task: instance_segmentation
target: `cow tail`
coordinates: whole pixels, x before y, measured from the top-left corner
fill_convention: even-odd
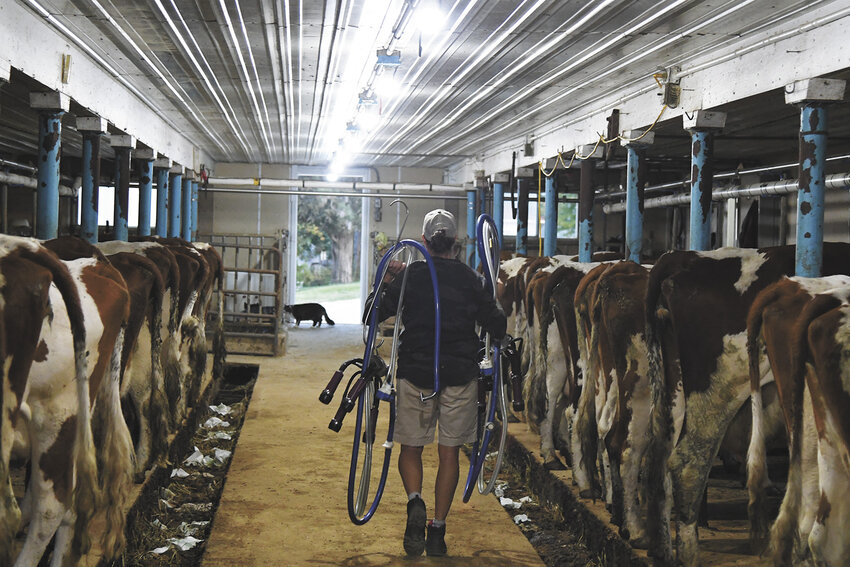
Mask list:
[[[162,338],[161,333],[164,290],[163,283],[161,279],[156,281],[149,299],[148,314],[148,324],[151,340],[151,398],[148,407],[148,417],[151,428],[151,448],[154,461],[164,458],[168,451],[168,436],[170,432],[169,406],[164,384],[162,357]]]
[[[193,408],[198,401],[205,372],[207,350],[203,327],[196,316],[191,316],[183,320],[182,330],[183,340],[188,341],[189,370],[187,383],[184,389],[186,397],[186,410]]]
[[[10,431],[11,425],[9,417],[10,413],[4,405],[8,400],[4,395],[3,385],[6,379],[5,372],[5,366],[0,366],[0,565],[11,565],[13,560],[12,551],[14,547],[14,539],[19,526],[20,514],[14,494],[11,489],[8,464],[3,457],[3,431]],[[0,360],[6,360],[5,321],[2,310],[2,302],[0,302]]]
[[[120,396],[121,363],[126,328],[123,324],[116,340],[107,375],[104,380],[98,397],[95,420],[99,433],[99,449],[98,454],[101,488],[103,494],[106,526],[101,540],[104,556],[108,561],[117,557],[122,551],[124,544],[125,511],[128,496],[132,485],[135,460],[133,442],[122,412]]]
[[[224,291],[225,283],[223,259],[219,256],[219,268],[217,276],[217,305],[218,315],[213,336],[213,379],[217,379],[223,377],[227,353],[224,332]],[[335,324],[326,316],[330,325]]]
[[[760,386],[761,334],[764,308],[776,299],[777,293],[771,288],[757,296],[749,312],[747,320],[747,348],[750,384],[750,394],[752,406],[752,421],[751,436],[747,460],[748,513],[750,524],[750,543],[754,552],[759,553],[763,550],[766,542],[768,521],[765,494],[765,490],[769,482],[766,467],[766,450],[763,421],[763,403]]]
[[[172,426],[178,427],[180,422],[180,403],[182,395],[182,381],[180,361],[180,320],[181,314],[179,310],[179,282],[171,287],[170,307],[167,336],[163,339],[161,347],[164,388],[169,408],[169,421]]]
[[[651,406],[650,412],[649,439],[646,454],[646,478],[651,479],[647,484],[647,524],[650,540],[650,554],[657,558],[665,565],[673,564],[672,543],[669,530],[671,482],[667,467],[667,462],[672,450],[673,440],[673,426],[672,401],[669,393],[662,355],[661,340],[662,326],[669,324],[667,311],[658,305],[661,293],[661,285],[666,275],[658,264],[650,271],[645,304],[646,336],[648,355],[648,376],[650,384]]]
[[[586,332],[590,330],[590,338],[587,342],[584,381],[577,412],[575,429],[579,438],[581,451],[578,467],[585,471],[595,498],[600,487],[599,470],[597,463],[597,458],[599,447],[596,425],[597,419],[595,399],[597,394],[597,381],[600,370],[600,363],[598,354],[599,326],[592,323],[583,326],[581,314],[576,312],[577,324],[582,326],[582,336],[580,340],[586,341]]]
[[[71,544],[71,553],[73,557],[80,557],[87,552],[90,544],[88,537],[88,524],[99,505],[97,486],[97,469],[94,444],[91,426],[91,411],[89,391],[85,322],[80,299],[76,284],[66,266],[53,253],[39,253],[29,250],[23,250],[21,256],[49,270],[65,304],[70,324],[73,342],[78,409],[73,456],[76,476],[73,508],[76,514],[74,534]]]

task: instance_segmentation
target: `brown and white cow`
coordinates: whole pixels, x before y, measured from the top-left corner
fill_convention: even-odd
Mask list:
[[[747,324],[747,339],[752,407],[752,431],[748,459],[748,475],[750,531],[753,547],[756,552],[763,550],[767,534],[767,511],[765,492],[768,482],[766,460],[766,447],[762,391],[764,374],[763,361],[768,360],[777,391],[788,436],[789,452],[792,456],[791,462],[799,465],[801,441],[799,432],[795,432],[794,411],[801,407],[804,378],[796,369],[792,354],[794,325],[804,307],[818,294],[834,288],[850,285],[850,278],[846,276],[832,276],[822,278],[784,277],[761,292],[756,298],[749,312]],[[792,464],[793,470],[789,471],[789,483],[794,486],[798,479],[799,467]],[[788,547],[782,542],[774,542],[773,549],[784,548],[778,554],[785,557]],[[794,487],[788,492],[790,500],[794,500]]]
[[[753,406],[753,433],[748,464],[749,474],[751,537],[757,550],[762,549],[767,531],[764,488],[767,483],[764,443],[761,424],[761,398],[758,386],[761,375],[759,364],[763,343],[778,390],[785,423],[788,431],[789,467],[787,487],[779,515],[770,532],[770,556],[775,564],[795,564],[805,559],[817,509],[818,478],[817,441],[809,391],[804,388],[806,331],[810,321],[844,302],[850,290],[850,278],[842,275],[822,278],[784,278],[766,289],[756,299],[748,316],[748,347]]]
[[[114,557],[123,545],[124,504],[132,471],[132,445],[121,413],[118,391],[121,351],[129,304],[129,297],[121,275],[101,258],[89,257],[66,262],[85,326],[84,374],[82,378],[73,369],[79,365],[74,328],[77,315],[66,307],[65,291],[51,284],[48,293],[48,315],[36,320],[41,326],[40,340],[26,382],[26,398],[20,406],[22,443],[32,466],[22,510],[24,520],[29,522],[28,534],[15,565],[36,565],[55,532],[55,539],[52,564],[75,563],[88,547],[87,521],[98,511],[97,499],[83,496],[92,489],[86,485],[98,466],[107,525],[102,546],[108,558]],[[94,422],[98,439],[96,451],[91,436]]]
[[[850,542],[847,537],[847,527],[850,522],[850,400],[850,368],[847,363],[850,350],[850,288],[844,287],[829,293],[819,294],[803,311],[797,323],[796,358],[800,369],[806,367],[806,384],[811,400],[811,411],[817,437],[818,490],[811,505],[816,510],[807,540],[814,564],[833,566],[850,565]]]
[[[647,338],[649,349],[649,372],[653,401],[650,446],[648,450],[648,476],[664,482],[652,482],[648,487],[651,552],[669,564],[673,562],[672,542],[669,533],[670,491],[678,529],[677,560],[686,565],[695,565],[698,560],[697,518],[709,471],[729,424],[749,395],[748,361],[746,355],[746,316],[757,294],[782,276],[794,274],[794,246],[758,250],[722,249],[708,252],[676,251],[663,255],[651,270],[646,296]],[[850,244],[824,243],[824,274],[850,273]]]

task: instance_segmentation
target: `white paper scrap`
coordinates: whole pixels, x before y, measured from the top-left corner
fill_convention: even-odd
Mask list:
[[[520,503],[527,503],[532,502],[532,498],[528,496],[524,496],[523,498],[522,496],[519,500]]]
[[[500,498],[504,496],[504,492],[508,487],[507,483],[503,483],[495,486],[493,491],[496,496]]]
[[[215,448],[214,451],[214,458],[217,463],[222,464],[231,456],[231,451]]]
[[[185,469],[179,468],[178,469],[174,469],[171,474],[171,478],[177,477],[178,478],[185,478],[189,476],[189,473],[184,470]]]
[[[217,406],[209,406],[211,410],[221,415],[228,415],[231,411],[231,407],[228,406],[222,403]]]
[[[204,428],[209,429],[220,427],[229,427],[230,423],[222,420],[215,416],[211,416],[203,425]]]
[[[524,523],[529,521],[528,516],[525,514],[521,514],[514,516],[513,520],[514,520],[515,524],[517,524]]]
[[[231,440],[232,438],[231,434],[227,432],[223,431],[215,431],[217,432],[212,432],[208,435],[207,439]]]
[[[162,554],[169,550],[171,545],[167,545],[165,546],[153,549],[150,553],[157,554]]]
[[[208,467],[212,465],[214,461],[213,457],[204,456],[196,446],[194,451],[183,463],[189,466],[199,466]]]
[[[521,507],[521,503],[513,501],[511,498],[504,497],[500,497],[500,504],[504,507],[510,509],[517,509]]]
[[[187,536],[183,538],[172,538],[167,541],[182,551],[186,551],[195,547],[199,543],[204,540],[197,539],[191,536]]]

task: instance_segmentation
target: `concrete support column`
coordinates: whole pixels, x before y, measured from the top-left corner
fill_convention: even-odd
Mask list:
[[[109,140],[115,151],[115,167],[114,184],[115,188],[114,209],[114,240],[129,241],[128,220],[130,175],[131,167],[131,152],[135,147],[135,137],[127,135],[112,135]]]
[[[713,143],[714,133],[725,126],[726,113],[701,110],[694,110],[692,114],[686,113],[683,117],[684,128],[691,133],[692,141],[691,200],[690,211],[690,250],[707,250],[711,248],[711,202],[713,186]]]
[[[528,209],[530,181],[532,180],[535,172],[532,168],[518,168],[516,181],[517,185],[517,211],[516,242],[515,249],[518,254],[527,254],[528,226]]]
[[[467,197],[467,213],[466,217],[467,239],[464,261],[474,268],[476,266],[475,257],[476,257],[475,234],[477,203],[477,191],[470,185],[467,189],[466,193]]]
[[[543,253],[546,257],[555,255],[557,242],[557,224],[558,208],[555,177],[555,172],[549,177],[545,177],[545,193],[544,238]],[[542,205],[538,202],[538,206]]]
[[[796,253],[796,276],[819,277],[822,271],[825,174],[825,163],[827,143],[827,103],[843,99],[846,84],[844,80],[824,79],[810,79],[794,83],[785,89],[787,103],[800,105],[801,121],[799,140],[799,178],[797,214]]]
[[[644,207],[645,165],[645,149],[654,142],[654,132],[635,131],[627,131],[624,136],[628,140],[636,140],[632,142],[623,141],[623,144],[628,150],[627,175],[626,216],[626,235],[627,259],[640,263],[642,251],[642,233]]]
[[[181,225],[181,198],[183,167],[177,165],[172,167],[169,184],[168,209],[168,237],[179,237]]]
[[[77,130],[82,133],[83,143],[81,201],[81,238],[95,245],[98,241],[99,182],[100,178],[100,153],[101,139],[107,130],[107,121],[99,117],[77,117]]]
[[[182,238],[188,241],[192,241],[192,204],[193,182],[194,172],[188,169],[184,175],[182,193],[181,216],[181,234]]]
[[[498,234],[500,249],[503,241],[504,204],[504,198],[505,190],[509,181],[509,175],[504,173],[497,173],[494,177],[493,212],[493,218]]]
[[[138,229],[139,236],[149,236],[151,233],[151,221],[152,191],[154,168],[154,163],[157,154],[156,150],[149,148],[143,148],[135,151],[135,156],[139,161],[140,170],[139,175]]]
[[[156,214],[156,226],[155,228],[156,236],[163,237],[167,237],[168,217],[168,211],[167,207],[169,186],[169,171],[172,166],[172,160],[168,158],[160,158],[154,161],[154,167],[157,185]]]
[[[580,156],[589,156],[581,161],[580,172],[580,180],[578,218],[579,225],[578,230],[579,262],[591,262],[593,251],[593,220],[592,215],[594,203],[594,175],[597,159],[602,157],[604,149],[600,147],[595,147],[591,145],[576,148]]]
[[[40,239],[49,239],[56,238],[58,234],[60,160],[61,152],[61,118],[69,108],[69,97],[57,92],[47,92],[45,93],[30,93],[30,106],[39,111],[39,147],[36,222],[36,237]]]

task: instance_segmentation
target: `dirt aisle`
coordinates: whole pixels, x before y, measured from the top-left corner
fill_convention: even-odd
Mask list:
[[[493,496],[474,495],[468,504],[461,503],[461,485],[448,520],[447,542],[450,556],[440,559],[422,557],[413,561],[404,557],[402,542],[406,498],[396,468],[396,450],[383,500],[373,519],[364,526],[355,526],[347,519],[346,492],[354,417],[349,415],[339,435],[326,428],[342,392],[342,386],[330,408],[317,402],[318,394],[342,361],[362,354],[361,327],[352,325],[331,327],[290,329],[286,356],[276,359],[253,357],[229,357],[228,362],[260,364],[260,371],[202,564],[212,567],[227,565],[342,565],[355,566],[423,564],[493,566],[522,566],[543,565],[537,554]],[[433,481],[436,471],[436,445],[425,449],[425,498],[431,514],[433,502]],[[461,484],[465,478],[466,458],[461,456]],[[375,468],[381,463],[376,450]]]

